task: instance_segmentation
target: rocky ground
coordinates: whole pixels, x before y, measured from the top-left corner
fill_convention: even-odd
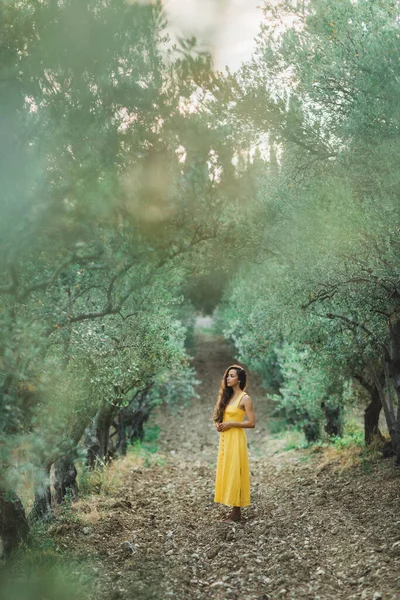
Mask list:
[[[326,600],[337,599],[400,600],[400,475],[390,460],[378,460],[341,469],[321,454],[295,450],[285,452],[268,432],[268,400],[256,381],[250,382],[249,391],[255,405],[258,426],[248,434],[252,481],[252,506],[244,510],[244,520],[237,524],[219,522],[227,510],[213,503],[215,465],[219,435],[214,428],[210,417],[224,369],[234,361],[231,348],[219,336],[199,331],[196,337],[194,362],[202,382],[199,391],[201,397],[171,416],[160,411],[154,422],[160,425],[159,450],[149,458],[131,456],[114,467],[120,474],[114,494],[80,501],[72,509],[73,517],[52,525],[51,534],[61,548],[85,558],[85,570],[95,576],[89,587],[91,599],[127,599],[138,600],[174,598],[178,600],[215,599],[265,600],[282,598]],[[77,569],[75,577],[83,576]]]

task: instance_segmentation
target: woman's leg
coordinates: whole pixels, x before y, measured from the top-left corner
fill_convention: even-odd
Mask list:
[[[241,508],[239,507],[233,506],[232,508],[231,515],[230,515],[232,520],[234,521],[238,521],[241,520]]]
[[[242,508],[233,506],[231,510],[227,516],[222,520],[224,521],[240,521],[241,519],[241,509]]]

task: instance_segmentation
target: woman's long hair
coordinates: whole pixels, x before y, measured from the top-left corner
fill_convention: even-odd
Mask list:
[[[231,369],[235,369],[238,372],[239,386],[241,390],[245,390],[247,382],[247,374],[245,370],[241,366],[237,365],[232,365],[226,369],[222,380],[216,405],[214,410],[214,414],[213,418],[216,423],[221,423],[223,419],[223,416],[225,409],[232,397],[234,392],[232,388],[227,385],[227,375]]]

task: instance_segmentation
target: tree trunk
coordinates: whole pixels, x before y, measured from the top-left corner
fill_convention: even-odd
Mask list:
[[[397,398],[397,409],[396,414],[394,409],[393,402],[391,403],[392,413],[392,419],[393,425],[390,432],[394,450],[396,457],[396,464],[400,466],[400,320],[397,320],[390,324],[391,344],[391,359],[388,365],[388,371],[392,379]]]
[[[140,409],[135,411],[131,420],[130,440],[133,444],[136,440],[143,441],[144,435],[144,424],[148,419],[150,415],[150,409]]]
[[[22,542],[27,542],[29,538],[30,527],[26,518],[24,507],[17,495],[13,492],[0,490],[0,534],[3,544],[4,555],[9,556],[18,546]]]
[[[340,406],[330,406],[326,403],[322,401],[321,407],[325,415],[325,424],[324,428],[326,432],[329,436],[333,436],[342,437],[343,433],[343,408]]]
[[[53,515],[51,503],[50,472],[51,466],[62,456],[67,454],[71,457],[79,441],[84,433],[87,423],[94,415],[87,414],[87,419],[81,417],[73,422],[73,426],[69,431],[65,433],[64,439],[62,439],[58,447],[55,448],[53,455],[49,456],[43,468],[44,472],[44,479],[43,486],[36,491],[35,496],[35,500],[33,508],[30,514],[30,519],[46,521],[52,519]],[[73,466],[72,470],[76,469]],[[70,480],[72,475],[70,475]]]
[[[91,426],[85,429],[85,445],[87,449],[86,466],[91,470],[95,468],[96,463],[100,446],[96,431],[94,423]]]
[[[393,439],[393,447],[395,452],[396,458],[396,465],[400,466],[400,377],[398,377],[395,382],[395,386],[397,397],[397,411],[395,424],[394,428]]]
[[[379,419],[382,407],[382,403],[380,397],[379,392],[374,386],[370,392],[370,402],[364,412],[364,436],[366,445],[371,444],[373,440],[377,438],[383,440],[384,438],[379,429]]]
[[[51,503],[50,473],[52,462],[48,462],[44,468],[44,478],[43,485],[36,490],[34,504],[31,512],[29,516],[30,520],[49,521],[53,519],[53,513]]]
[[[379,378],[373,369],[373,376],[375,385],[378,392],[381,403],[383,408],[388,429],[390,436],[393,442],[394,423],[383,387],[381,382]]]
[[[105,463],[109,457],[109,443],[110,429],[116,408],[114,405],[107,403],[100,408],[95,418],[96,432],[99,445],[98,458]]]
[[[118,435],[117,448],[118,453],[123,456],[126,456],[127,452],[127,448],[126,425],[126,411],[123,409],[121,409],[118,414],[118,424],[117,431]]]
[[[372,371],[372,383],[362,374],[356,373],[354,377],[368,393],[370,397],[370,401],[364,412],[364,437],[366,445],[371,444],[375,437],[383,441],[384,437],[379,430],[379,419],[382,407],[381,395],[384,376],[382,371],[380,376],[375,373],[375,371]],[[380,384],[380,390],[378,387],[375,380],[378,380]]]
[[[80,423],[76,422],[73,431],[66,435],[65,439],[55,451],[53,455],[49,457],[44,467],[44,485],[35,492],[35,500],[33,508],[30,514],[30,519],[45,521],[51,520],[53,516],[51,497],[50,478],[50,471],[51,467],[59,458],[67,453],[70,455],[73,451],[84,433],[86,423],[81,418]]]
[[[54,485],[56,493],[56,499],[58,504],[61,504],[65,498],[66,494],[69,492],[75,501],[78,497],[78,486],[76,481],[77,471],[70,455],[67,454],[59,458],[55,463],[55,483]]]

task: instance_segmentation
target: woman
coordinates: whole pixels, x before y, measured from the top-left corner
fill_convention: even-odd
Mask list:
[[[233,506],[226,519],[230,521],[239,521],[241,517],[241,507],[250,505],[250,482],[246,435],[243,429],[255,427],[255,418],[252,401],[245,391],[247,380],[246,370],[237,365],[233,365],[225,371],[214,413],[214,420],[217,430],[221,433],[220,438],[216,477],[215,496],[214,501],[225,505]],[[247,420],[243,421],[245,415]]]

